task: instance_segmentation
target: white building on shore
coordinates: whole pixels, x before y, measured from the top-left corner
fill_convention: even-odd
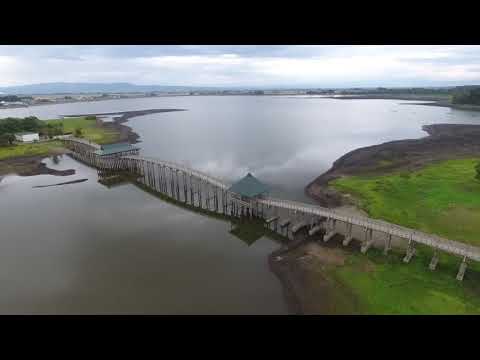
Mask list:
[[[16,133],[15,136],[16,140],[20,142],[30,142],[39,141],[39,135],[38,133],[30,132],[23,132],[19,133]]]

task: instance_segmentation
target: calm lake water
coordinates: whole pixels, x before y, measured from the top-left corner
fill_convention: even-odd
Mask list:
[[[45,159],[51,168],[76,170],[76,175],[65,177],[46,175],[31,177],[5,176],[0,182],[0,313],[72,313],[243,314],[247,313],[280,314],[287,312],[280,283],[269,270],[266,256],[279,246],[268,238],[262,238],[250,246],[230,234],[227,222],[206,217],[166,203],[129,184],[109,189],[97,183],[97,172],[65,156],[57,164]],[[215,97],[166,97],[38,106],[30,108],[0,110],[0,117],[34,115],[45,120],[67,114],[123,111],[156,108],[182,108],[188,111],[148,115],[131,119],[128,124],[141,136],[142,155],[179,162],[206,172],[230,182],[242,177],[249,171],[272,187],[274,195],[310,202],[303,194],[304,186],[330,167],[335,159],[352,149],[391,140],[426,136],[420,126],[435,123],[480,123],[480,113],[417,105],[398,100],[341,100],[312,98],[219,96]],[[57,183],[88,177],[86,182],[63,186],[32,189],[32,186]]]

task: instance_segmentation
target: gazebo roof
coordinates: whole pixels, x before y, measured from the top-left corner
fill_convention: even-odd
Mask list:
[[[228,190],[246,197],[254,197],[269,191],[269,187],[261,182],[250,173],[247,174],[247,175],[232,185]]]
[[[101,145],[101,149],[94,152],[96,153],[96,154],[101,156],[124,152],[134,150],[139,148],[132,145],[128,143],[116,143],[114,144],[109,144]]]

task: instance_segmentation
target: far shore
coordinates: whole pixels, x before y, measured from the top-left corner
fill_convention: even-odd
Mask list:
[[[397,95],[399,96],[384,94],[386,95],[378,95],[373,94],[369,95],[352,95],[330,96],[326,96],[321,98],[326,98],[340,100],[355,100],[366,99],[389,100],[419,101],[424,101],[422,102],[406,103],[412,105],[420,105],[431,106],[446,107],[459,110],[476,111],[480,111],[480,105],[457,104],[453,104],[448,100],[441,96],[427,96],[417,95]]]

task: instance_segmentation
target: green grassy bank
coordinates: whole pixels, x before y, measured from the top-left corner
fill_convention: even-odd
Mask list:
[[[446,161],[428,166],[418,171],[407,173],[395,173],[387,175],[370,177],[354,176],[337,179],[330,184],[343,193],[349,193],[358,199],[358,203],[361,208],[368,212],[369,216],[446,237],[450,239],[464,242],[473,245],[480,246],[480,181],[475,178],[475,166],[480,159],[463,159]]]
[[[339,191],[353,195],[362,209],[366,210],[371,217],[378,218],[480,247],[480,181],[475,178],[475,169],[478,159],[461,159],[440,162],[411,173],[403,173],[399,172],[381,176],[353,176],[335,180],[330,184]],[[351,289],[358,299],[363,313],[386,314],[480,314],[480,264],[470,262],[463,283],[455,279],[461,259],[445,253],[440,254],[440,260],[436,271],[429,271],[428,266],[434,251],[426,246],[418,246],[416,255],[408,265],[402,262],[403,253],[394,252],[385,257],[380,250],[372,249],[365,255],[355,252],[348,252],[346,266],[330,269],[331,275],[341,284]]]
[[[74,133],[77,128],[81,129],[83,138],[87,139],[100,144],[118,141],[119,137],[119,132],[115,130],[98,126],[95,119],[88,119],[84,117],[74,118],[48,120],[44,121],[48,124],[63,124],[63,133]],[[0,161],[8,159],[25,157],[30,156],[48,156],[62,152],[63,145],[62,145],[61,141],[53,141],[31,143],[27,144],[20,144],[5,146],[0,146]]]
[[[84,138],[99,144],[109,143],[118,141],[119,137],[118,131],[98,126],[95,119],[88,119],[85,117],[81,117],[77,118],[71,118],[48,120],[45,122],[52,124],[63,123],[64,134],[70,132],[74,133],[77,128],[82,129],[82,135]]]
[[[393,252],[386,256],[379,250],[373,248],[365,255],[358,252],[351,252],[346,256],[346,265],[329,269],[330,276],[337,282],[337,286],[348,288],[354,295],[358,304],[357,311],[364,314],[480,314],[480,270],[477,264],[469,266],[463,282],[456,280],[455,276],[461,260],[453,257],[442,254],[436,270],[431,272],[428,267],[432,254],[431,250],[422,248],[409,264],[402,263],[403,253]]]
[[[22,144],[10,146],[6,146],[0,147],[0,161],[12,158],[32,156],[46,156],[54,154],[62,151],[63,146],[60,141],[49,141],[45,142],[26,144]]]

